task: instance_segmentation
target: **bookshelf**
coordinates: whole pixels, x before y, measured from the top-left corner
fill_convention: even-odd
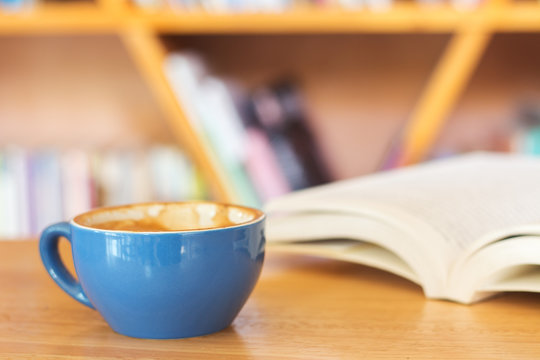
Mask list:
[[[540,32],[540,5],[532,2],[515,3],[502,0],[492,0],[472,11],[458,11],[446,5],[428,7],[406,2],[398,2],[390,10],[382,12],[360,11],[347,11],[335,9],[315,9],[300,7],[280,14],[215,14],[197,11],[188,13],[161,11],[148,12],[133,6],[126,0],[101,0],[94,2],[75,1],[60,3],[41,3],[29,11],[12,14],[0,13],[0,35],[36,36],[42,34],[116,35],[120,38],[156,100],[174,135],[202,170],[213,187],[217,198],[224,201],[234,201],[227,177],[220,169],[208,148],[199,140],[180,107],[163,71],[162,63],[167,51],[161,39],[161,35],[186,36],[192,35],[263,34],[294,34],[299,36],[317,34],[359,34],[370,33],[397,36],[401,34],[450,34],[450,39],[416,102],[413,110],[406,122],[401,139],[403,152],[399,159],[399,164],[408,164],[420,161],[428,152],[467,84],[495,33],[520,32],[525,33]]]
[[[46,3],[38,4],[30,11],[12,14],[0,13],[0,28],[3,33],[33,34],[47,32],[92,33],[107,33],[113,31],[121,31],[127,27],[141,27],[153,30],[158,33],[188,34],[193,33],[292,33],[329,33],[359,32],[408,33],[426,32],[430,33],[463,32],[472,27],[479,27],[488,32],[505,31],[524,32],[540,32],[540,6],[533,2],[515,3],[494,0],[474,10],[466,11],[459,11],[448,5],[430,7],[411,3],[396,3],[389,11],[373,12],[368,10],[358,11],[349,11],[337,9],[324,9],[296,8],[284,13],[274,14],[219,14],[200,11],[185,13],[166,11],[157,11],[149,12],[133,7],[128,0],[119,1],[99,0],[97,3],[85,2]]]

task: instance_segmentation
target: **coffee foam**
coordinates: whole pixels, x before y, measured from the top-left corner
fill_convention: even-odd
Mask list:
[[[78,216],[73,220],[77,224],[88,227],[105,230],[113,230],[143,232],[182,231],[188,231],[219,228],[234,226],[250,222],[262,217],[263,213],[257,210],[243,207],[210,202],[187,202],[185,203],[159,203],[141,204],[99,209]]]

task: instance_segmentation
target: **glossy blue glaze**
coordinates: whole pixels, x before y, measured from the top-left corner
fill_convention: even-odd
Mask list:
[[[175,232],[137,232],[98,230],[81,226],[73,222],[52,225],[43,232],[40,242],[40,250],[43,262],[51,277],[69,294],[82,303],[95,308],[116,332],[129,336],[143,338],[184,338],[212,333],[228,327],[241,309],[256,284],[263,264],[265,243],[264,217],[255,222],[233,227],[199,231]],[[58,236],[70,238],[75,267],[80,283],[72,277],[61,262],[58,253]]]

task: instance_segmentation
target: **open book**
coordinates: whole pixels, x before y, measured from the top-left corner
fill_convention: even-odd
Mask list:
[[[451,300],[464,303],[477,301],[501,291],[527,291],[540,292],[540,159],[517,155],[477,153],[338,182],[292,193],[273,200],[266,205],[268,215],[267,238],[269,246],[291,251],[356,262],[386,270],[406,278],[420,285],[427,297]]]

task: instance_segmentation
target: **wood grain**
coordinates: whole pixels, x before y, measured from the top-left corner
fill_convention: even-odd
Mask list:
[[[52,2],[42,2],[31,10],[18,14],[0,12],[0,35],[54,33],[86,33],[90,34],[116,32],[135,23],[160,32],[182,34],[199,33],[248,33],[252,34],[269,33],[402,33],[444,33],[459,30],[464,23],[482,21],[495,30],[518,32],[538,32],[540,28],[540,7],[534,2],[505,3],[495,0],[489,0],[494,6],[482,6],[470,11],[460,11],[447,4],[430,7],[426,7],[412,2],[398,2],[386,11],[347,11],[342,9],[329,7],[321,9],[306,7],[298,7],[282,13],[275,14],[269,13],[224,14],[199,11],[181,12],[164,10],[146,12],[140,9],[133,9],[127,0],[98,0],[99,7],[92,2],[80,1],[63,3]]]
[[[61,291],[48,276],[41,265],[36,241],[0,242],[0,358],[96,359],[171,358],[216,359],[354,359],[362,358],[466,359],[540,359],[540,294],[509,294],[471,306],[427,300],[416,285],[389,274],[358,265],[309,257],[268,253],[263,273],[254,293],[232,326],[222,332],[202,337],[177,340],[144,340],[130,338],[114,333],[96,312],[79,304]],[[64,256],[70,250],[64,245]]]

